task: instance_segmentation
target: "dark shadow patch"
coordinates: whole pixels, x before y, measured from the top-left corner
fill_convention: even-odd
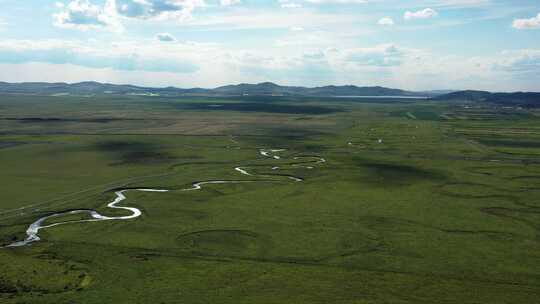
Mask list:
[[[154,145],[150,143],[130,141],[103,141],[95,144],[96,148],[101,151],[110,152],[122,152],[138,150],[145,150],[154,149]]]
[[[95,144],[95,148],[99,151],[113,154],[114,158],[118,160],[113,165],[133,164],[150,163],[159,163],[168,162],[174,159],[174,157],[162,149],[159,145],[145,142],[127,141],[105,141],[103,142],[99,142]]]
[[[316,153],[322,153],[328,150],[328,147],[323,145],[313,144],[306,144],[298,147],[298,150],[302,150],[307,152]],[[320,157],[318,156],[312,156],[315,157]]]
[[[318,130],[311,128],[290,127],[278,126],[280,127],[273,126],[270,128],[262,128],[267,132],[265,132],[269,137],[274,139],[275,143],[279,147],[279,141],[286,140],[284,141],[289,141],[293,144],[298,145],[299,140],[304,140],[310,137],[316,136],[320,136],[325,135],[324,130]],[[280,144],[283,145],[283,143]]]
[[[0,141],[0,149],[10,148],[13,147],[21,145],[27,144],[29,143],[23,142],[16,142]]]
[[[22,123],[60,123],[67,122],[88,123],[107,123],[116,121],[131,120],[139,120],[141,119],[107,118],[52,118],[30,117],[23,117],[21,118],[0,118],[0,120],[9,121],[14,121]]]
[[[216,111],[227,111],[250,112],[276,113],[279,114],[304,114],[315,115],[330,114],[344,111],[342,109],[319,106],[297,105],[270,103],[256,103],[252,102],[240,103],[222,103],[218,102],[216,103],[183,103],[175,105],[178,109],[189,110]]]
[[[502,147],[521,148],[540,148],[540,141],[517,140],[515,139],[477,139],[475,140],[482,144],[488,146]]]
[[[366,180],[366,182],[383,185],[400,186],[404,186],[423,181],[438,181],[445,180],[446,176],[442,173],[421,168],[414,166],[390,163],[371,161],[367,161],[363,159],[356,159],[357,166],[364,170],[368,171],[370,176]]]
[[[262,148],[271,148],[276,149],[280,148],[287,149],[287,151],[303,151],[313,153],[322,153],[328,149],[327,146],[315,144],[306,144],[306,140],[314,141],[321,136],[330,135],[322,130],[316,130],[298,127],[294,128],[284,127],[276,127],[274,126],[270,128],[259,128],[264,132],[265,136],[249,136],[242,137],[242,142],[246,145]]]

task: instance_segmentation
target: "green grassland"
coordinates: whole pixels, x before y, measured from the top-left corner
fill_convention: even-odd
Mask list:
[[[125,211],[106,208],[117,188],[136,187],[170,189],[167,193],[129,192],[123,205],[138,207],[144,214],[134,220],[68,224],[40,230],[41,241],[21,248],[0,248],[0,303],[363,303],[537,303],[540,295],[540,113],[532,110],[502,108],[484,104],[474,105],[416,100],[405,101],[290,98],[179,98],[106,96],[78,97],[0,96],[0,246],[24,239],[27,226],[44,215],[75,209],[94,209],[106,215],[123,215]],[[194,182],[209,180],[234,180],[248,183],[208,185],[201,191],[182,191]],[[281,160],[261,156],[258,149],[282,148]],[[243,176],[233,169],[238,166],[249,167],[254,176]],[[68,215],[50,222],[85,219],[85,215]],[[304,182],[292,182],[286,175],[302,177]],[[314,163],[315,157],[325,157],[326,163]],[[295,165],[304,161],[314,169]]]

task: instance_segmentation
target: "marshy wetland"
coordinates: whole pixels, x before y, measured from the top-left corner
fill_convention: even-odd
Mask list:
[[[59,97],[6,95],[0,97],[0,180],[3,186],[0,196],[0,247],[26,240],[28,227],[43,217],[48,228],[39,230],[40,241],[0,250],[0,303],[440,303],[536,303],[540,297],[540,112],[534,109],[504,108],[493,105],[410,99],[394,101],[325,98],[175,98],[132,96]],[[92,221],[92,211],[104,218],[123,219]]]

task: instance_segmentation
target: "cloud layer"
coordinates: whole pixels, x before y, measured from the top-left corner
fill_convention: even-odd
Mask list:
[[[405,12],[404,17],[405,20],[422,19],[427,19],[431,18],[436,17],[438,16],[438,12],[433,9],[429,8],[428,8],[414,12],[409,11]]]
[[[84,30],[103,28],[115,31],[123,30],[122,19],[159,20],[170,20],[183,21],[192,19],[192,14],[195,9],[208,6],[204,0],[106,0],[103,6],[95,4],[90,0],[72,0],[66,5],[58,1],[55,6],[61,9],[61,11],[53,15],[56,27],[69,28]],[[240,0],[222,0],[219,2],[221,6],[231,6],[242,3]]]
[[[540,27],[540,17],[529,12],[540,12],[540,3],[534,0],[523,0],[526,4],[504,4],[510,1],[479,0],[273,0],[264,1],[231,0],[45,0],[39,9],[25,1],[20,2],[21,13],[0,14],[0,19],[6,20],[0,41],[0,80],[22,79],[39,80],[52,74],[60,81],[93,80],[151,85],[202,86],[211,87],[226,83],[272,81],[294,85],[350,84],[391,86],[409,89],[453,88],[500,89],[505,87],[523,90],[535,89],[540,78],[540,45],[535,30],[525,31],[509,30],[510,25],[516,29],[534,29]]]
[[[62,11],[53,15],[55,25],[59,27],[86,30],[98,28],[108,28],[117,31],[121,29],[121,26],[114,14],[111,14],[111,8],[109,3],[106,7],[102,7],[93,4],[88,0],[74,0],[65,6],[61,3],[56,3],[56,6],[63,9]]]
[[[176,41],[175,37],[172,35],[168,33],[160,33],[156,35],[157,40],[158,40],[162,42],[171,42]]]
[[[394,22],[392,18],[388,17],[384,17],[378,20],[378,22],[379,25],[387,26],[391,26],[394,25]]]
[[[536,16],[531,18],[525,19],[517,19],[513,21],[513,27],[517,29],[536,29],[540,28],[540,13]]]

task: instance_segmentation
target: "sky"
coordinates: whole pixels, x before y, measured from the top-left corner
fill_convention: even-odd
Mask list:
[[[93,81],[161,87],[215,87],[227,84],[273,82],[284,85],[318,86],[333,85],[384,86],[411,90],[456,89],[474,89],[496,91],[540,91],[540,0],[60,0],[0,0],[0,81],[13,82],[45,81],[50,82],[68,82]]]

